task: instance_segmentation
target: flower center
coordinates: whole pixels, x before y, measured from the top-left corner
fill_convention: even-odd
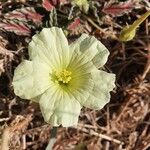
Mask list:
[[[58,73],[56,71],[55,75],[56,77],[58,82],[60,82],[64,83],[64,84],[69,82],[71,79],[71,75],[73,73],[65,69],[63,70],[62,71]]]

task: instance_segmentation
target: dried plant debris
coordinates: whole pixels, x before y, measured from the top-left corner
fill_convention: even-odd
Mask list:
[[[125,98],[124,102],[120,108],[120,109],[117,116],[114,116],[114,118],[111,123],[112,129],[118,133],[120,134],[123,133],[130,133],[136,130],[137,126],[142,122],[147,114],[148,114],[150,105],[149,106],[150,102],[149,100],[150,96],[149,90],[150,92],[150,87],[148,83],[140,83],[140,85],[135,85],[134,87],[128,88],[127,89],[125,92]]]
[[[67,4],[68,3],[67,0],[42,0],[42,4],[43,8],[44,8],[48,11],[52,11],[58,4],[61,5]]]
[[[28,58],[28,44],[34,34],[39,31],[44,27],[49,27],[54,25],[62,28],[68,37],[69,42],[73,41],[83,33],[95,36],[110,50],[109,62],[104,67],[111,72],[115,73],[117,77],[116,83],[117,87],[111,94],[111,102],[100,111],[95,111],[83,108],[80,117],[78,127],[64,128],[60,127],[57,132],[57,139],[53,148],[55,150],[139,150],[146,150],[150,149],[150,89],[150,36],[150,23],[148,18],[139,26],[137,33],[134,39],[128,42],[122,42],[118,40],[119,35],[122,27],[132,23],[147,11],[150,7],[149,1],[129,0],[125,1],[111,0],[89,0],[89,12],[85,13],[78,7],[74,7],[70,0],[45,0],[41,1],[21,0],[0,1],[0,145],[0,149],[5,150],[9,147],[10,150],[42,150],[46,148],[50,135],[51,126],[45,123],[40,112],[38,105],[21,99],[15,96],[12,85],[12,79],[14,70],[22,60]]]
[[[51,11],[54,7],[52,3],[48,0],[43,0],[42,6],[48,11]]]
[[[19,21],[27,22],[31,21],[35,23],[39,23],[40,24],[42,20],[42,15],[41,15],[35,11],[36,10],[32,7],[24,7],[26,8],[17,9],[8,13],[4,14],[4,18],[11,20],[12,19],[17,19]]]
[[[26,27],[28,26],[23,23],[19,23],[12,21],[3,21],[1,20],[0,24],[0,28],[3,30],[13,32],[19,35],[23,35],[28,36],[31,34],[31,31],[29,27]]]
[[[75,18],[73,22],[68,26],[68,30],[75,30],[80,24],[80,19],[79,18]]]
[[[6,45],[8,44],[8,41],[4,39],[4,38],[0,36],[0,77],[2,73],[6,71],[8,62],[7,61],[11,62],[13,60],[14,56],[14,53],[13,55],[12,51],[6,49]]]
[[[71,20],[71,24],[70,22],[67,28],[69,36],[70,35],[78,35],[84,31],[85,29],[84,30],[85,26],[84,28],[85,22],[83,24],[83,20],[82,23],[80,18],[75,18],[72,22]]]
[[[115,17],[116,16],[120,16],[124,14],[124,13],[128,13],[132,11],[132,9],[135,9],[138,5],[137,6],[137,1],[132,0],[128,0],[124,2],[120,2],[120,0],[118,4],[112,3],[108,2],[110,3],[105,3],[103,10],[104,13],[111,15]]]
[[[42,15],[38,14],[33,7],[24,7],[26,8],[17,9],[13,11],[6,13],[4,13],[2,18],[0,20],[0,30],[3,30],[16,33],[17,35],[30,36],[31,34],[32,29],[34,29],[41,25],[42,21]]]

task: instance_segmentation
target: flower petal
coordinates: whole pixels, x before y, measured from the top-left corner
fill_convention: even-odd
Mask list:
[[[109,54],[109,52],[105,46],[93,36],[90,37],[86,34],[82,34],[82,36],[70,45],[70,50],[79,52],[79,51],[83,52],[86,56],[88,56],[89,59],[92,60],[93,64],[98,68],[103,66],[106,62]]]
[[[78,79],[76,80],[73,79],[72,83],[70,83],[70,86],[68,88],[68,93],[70,93],[82,106],[85,102],[86,104],[86,102],[89,97],[91,92],[92,92],[94,85],[94,83],[92,79],[91,80],[91,76],[90,74],[86,74],[83,76],[78,77]]]
[[[14,73],[13,83],[12,83],[14,87],[14,91],[16,95],[24,99],[30,99],[35,97],[41,94],[46,90],[49,88],[50,84],[50,79],[49,75],[50,69],[48,65],[35,59],[36,60],[30,61],[24,60],[16,69]]]
[[[41,110],[43,115],[46,122],[51,124],[53,126],[57,126],[62,125],[63,127],[74,126],[72,125],[77,125],[78,119],[80,113],[81,107],[80,103],[76,100],[75,100],[73,96],[69,95],[69,94],[58,87],[57,87],[54,85],[45,92],[41,97],[40,102],[39,100]]]
[[[99,41],[97,46],[98,52],[92,60],[93,64],[98,68],[102,67],[104,64],[105,66],[105,64],[107,61],[109,54],[109,52],[105,46]]]
[[[34,57],[38,56],[43,60],[49,64],[51,64],[52,68],[53,66],[56,68],[60,67],[63,68],[67,66],[69,62],[71,56],[70,55],[69,49],[68,42],[62,30],[62,29],[55,27],[51,27],[53,28],[44,28],[40,33],[33,36],[32,40],[29,44],[29,54],[31,61]]]
[[[68,67],[67,66],[67,70],[71,71],[72,73],[71,77],[72,77],[68,85],[68,90],[77,101],[81,103],[81,104],[85,102],[89,96],[89,95],[93,88],[94,84],[91,76],[91,72],[97,69],[90,60],[88,56],[83,53],[75,51],[73,52],[72,58]]]
[[[71,71],[73,74],[72,73],[72,78],[79,78],[77,77],[82,76],[91,72],[93,72],[91,71],[97,69],[90,60],[89,57],[88,57],[83,53],[74,51],[74,52],[70,61],[69,66],[68,64],[67,69]]]
[[[94,86],[92,92],[91,91],[90,95],[86,101],[83,102],[85,103],[80,103],[84,106],[92,109],[100,109],[104,107],[104,105],[105,105],[109,102],[110,98],[110,93],[108,92],[112,91],[115,86],[115,74],[109,73],[99,70],[92,72],[92,76],[94,81]]]

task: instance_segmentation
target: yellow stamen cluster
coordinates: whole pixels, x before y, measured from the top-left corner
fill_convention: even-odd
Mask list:
[[[56,77],[57,77],[57,81],[60,82],[64,83],[64,84],[69,82],[71,80],[71,76],[72,72],[68,71],[65,69],[60,72],[59,73],[55,73]]]

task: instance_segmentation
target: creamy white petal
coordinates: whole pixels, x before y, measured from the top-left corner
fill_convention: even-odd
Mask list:
[[[101,67],[106,63],[109,53],[109,52],[105,46],[93,36],[88,36],[87,34],[83,34],[82,36],[70,45],[70,50],[74,51],[79,52],[79,51],[83,53],[87,56],[88,56],[89,60],[93,60],[92,61],[97,68]]]
[[[29,48],[29,52],[30,60],[35,59],[33,58],[37,57],[42,60],[46,63],[53,69],[54,69],[58,66],[58,62],[56,61],[55,60],[52,56],[51,54],[45,46],[43,42],[41,41],[40,40],[38,36],[39,35],[36,35],[32,37],[32,41],[29,43],[29,47],[27,48]]]
[[[102,67],[107,61],[109,54],[109,52],[105,46],[99,41],[97,46],[98,52],[92,60],[93,64],[98,68]]]
[[[95,67],[95,65],[93,65],[92,61],[90,61],[89,57],[88,57],[83,53],[74,51],[74,52],[70,61],[69,66],[68,64],[67,69],[71,71],[72,73],[72,78],[77,78],[84,75],[89,73],[98,68]]]
[[[68,42],[62,30],[62,29],[55,27],[51,27],[53,28],[44,28],[40,33],[33,36],[32,40],[29,44],[29,54],[31,61],[34,57],[38,56],[43,60],[46,62],[47,62],[56,68],[61,67],[63,68],[67,66],[71,57],[70,54],[71,56],[69,49]]]
[[[62,125],[63,127],[74,126],[72,125],[77,125],[78,121],[78,118],[80,113],[81,107],[80,103],[76,100],[75,100],[73,96],[54,85],[45,92],[41,97],[40,102],[39,100],[41,110],[44,118],[46,122],[53,126],[57,126]]]
[[[81,104],[85,102],[89,96],[89,95],[93,88],[94,84],[94,83],[91,76],[91,72],[97,69],[90,60],[85,54],[80,52],[74,51],[72,58],[68,67],[67,66],[67,70],[71,71],[72,73],[71,77],[72,77],[68,85],[69,85],[68,87],[69,93],[71,93],[77,101],[81,103]]]
[[[14,73],[13,84],[15,94],[20,97],[24,99],[30,99],[35,97],[41,94],[46,90],[49,88],[50,84],[50,78],[49,74],[50,72],[50,68],[46,63],[38,61],[37,59],[36,59],[31,62],[31,61],[24,60],[16,69]]]
[[[84,103],[82,103],[83,106],[88,108],[95,109],[95,110],[102,109],[110,100],[110,93],[108,92],[102,92],[99,90],[98,90],[96,86],[94,87],[92,92]],[[97,93],[98,91],[99,93],[99,94]]]
[[[115,86],[115,74],[109,73],[99,70],[92,72],[92,76],[94,81],[94,86],[92,91],[89,96],[87,100],[82,103],[81,104],[86,107],[94,109],[100,109],[104,107],[104,105],[106,105],[110,100],[110,93],[108,92],[112,91]]]
[[[84,74],[86,75],[82,76],[75,80],[71,81],[70,86],[68,88],[68,93],[69,93],[82,105],[86,102],[89,97],[91,92],[92,92],[94,85],[94,83],[90,76],[92,75],[89,74]]]
[[[97,41],[93,36],[89,36],[86,34],[82,34],[81,37],[80,37],[74,42],[70,45],[70,49],[79,53],[81,52],[85,54],[87,57],[88,55],[89,60],[91,60],[98,52],[97,45]]]

